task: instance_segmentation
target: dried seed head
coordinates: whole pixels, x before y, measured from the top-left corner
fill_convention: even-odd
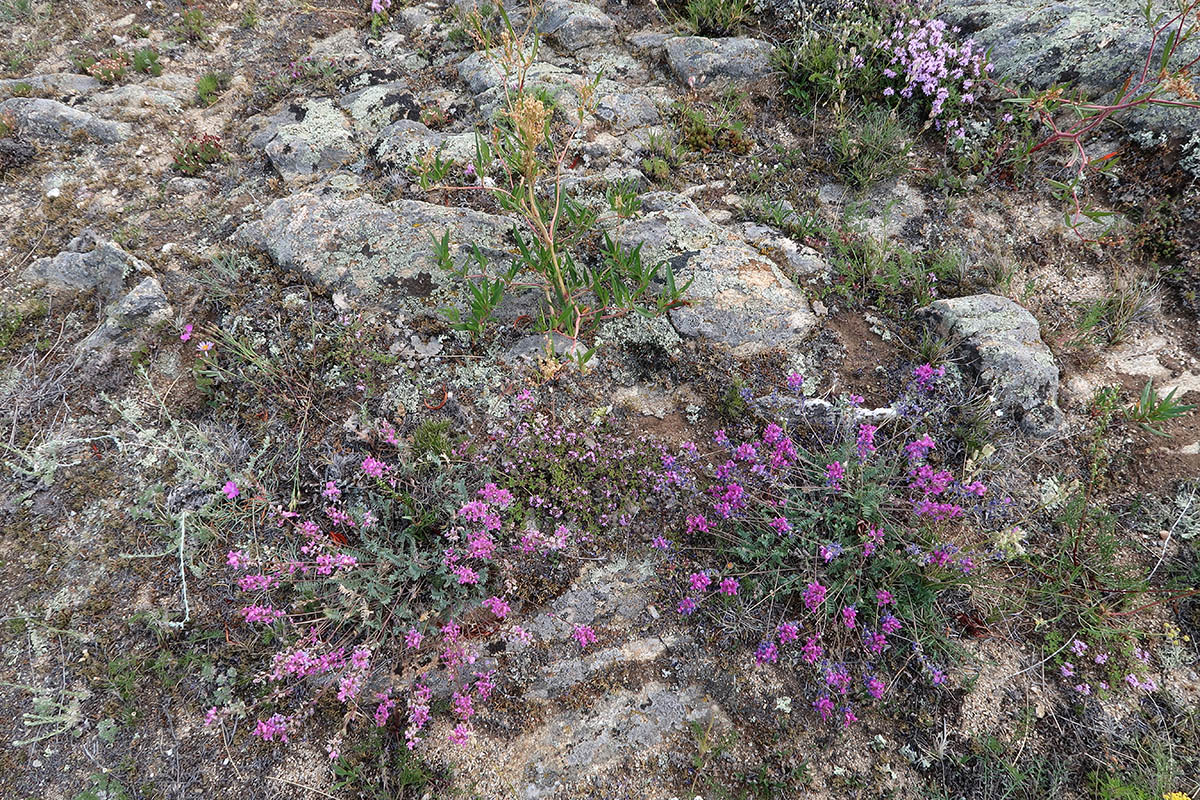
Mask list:
[[[510,113],[511,118],[521,140],[525,147],[532,151],[541,143],[544,138],[547,124],[551,115],[550,111],[539,97],[528,94],[522,94],[517,100]]]

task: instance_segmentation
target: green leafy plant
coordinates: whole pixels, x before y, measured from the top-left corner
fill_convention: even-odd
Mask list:
[[[706,153],[717,150],[741,154],[748,153],[753,143],[744,132],[745,124],[740,108],[744,97],[739,92],[726,92],[715,104],[702,105],[694,99],[690,98],[675,102],[670,111],[678,128],[680,145],[694,152]]]
[[[219,98],[221,93],[227,89],[230,81],[230,76],[223,72],[208,72],[199,78],[196,85],[197,99],[202,106],[210,106],[215,104]]]
[[[519,32],[501,7],[505,46],[499,48],[492,30],[477,11],[467,18],[489,57],[505,75],[503,111],[487,137],[477,133],[475,162],[470,166],[479,179],[494,173],[494,182],[485,186],[503,210],[515,213],[522,222],[512,230],[518,252],[506,267],[492,270],[484,253],[476,245],[461,265],[453,264],[448,237],[434,238],[435,259],[442,268],[458,276],[466,284],[466,314],[455,308],[445,310],[453,327],[479,337],[508,288],[537,290],[542,296],[541,326],[576,341],[603,320],[629,313],[660,314],[679,302],[686,286],[678,286],[669,264],[643,265],[640,247],[626,252],[605,234],[599,258],[578,259],[574,252],[600,220],[597,213],[568,194],[562,177],[589,109],[593,109],[597,79],[578,88],[578,108],[573,118],[558,124],[556,102],[544,87],[529,86],[528,76],[538,51],[538,38],[531,25]],[[434,161],[434,172],[443,169]]]
[[[209,134],[205,134],[183,143],[179,150],[175,154],[172,165],[174,169],[186,175],[193,177],[202,173],[211,165],[226,161],[228,157],[219,138]]]
[[[208,34],[212,24],[207,18],[202,10],[193,8],[182,11],[180,20],[174,27],[174,32],[188,42],[204,44],[208,42]]]
[[[241,29],[250,30],[256,27],[260,19],[257,3],[253,0],[246,5],[239,22]]]
[[[1196,409],[1196,405],[1182,403],[1174,400],[1178,387],[1172,389],[1166,396],[1160,397],[1154,388],[1154,382],[1151,378],[1146,384],[1138,400],[1125,410],[1126,417],[1144,430],[1156,436],[1165,437],[1170,436],[1160,427],[1164,422],[1186,415]]]
[[[606,191],[606,199],[611,210],[620,218],[629,218],[635,215],[641,208],[641,201],[638,196],[636,183],[630,181],[620,181],[610,185]]]
[[[671,175],[671,168],[665,159],[658,157],[652,157],[643,160],[641,164],[641,168],[648,178],[657,183],[666,183],[669,179]]]
[[[159,60],[159,53],[152,48],[147,47],[139,50],[134,53],[133,60],[133,67],[135,71],[155,77],[162,75],[163,68]]]

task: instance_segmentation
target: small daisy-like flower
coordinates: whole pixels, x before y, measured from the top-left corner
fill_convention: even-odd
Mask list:
[[[212,351],[215,346],[213,342],[209,341],[204,341],[197,344],[197,351],[201,353],[206,354]]]

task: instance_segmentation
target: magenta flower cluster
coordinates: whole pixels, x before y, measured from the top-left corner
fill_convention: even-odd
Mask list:
[[[898,19],[891,33],[878,44],[888,62],[882,73],[893,82],[882,91],[886,97],[896,96],[908,100],[917,97],[929,102],[928,116],[939,130],[944,130],[948,140],[961,139],[966,135],[962,120],[958,115],[960,107],[975,104],[993,67],[986,59],[986,52],[973,40],[955,41],[960,28],[949,28],[941,19]]]

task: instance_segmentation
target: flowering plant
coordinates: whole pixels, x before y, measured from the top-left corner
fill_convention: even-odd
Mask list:
[[[693,496],[703,510],[687,515],[676,555],[669,542],[655,543],[673,559],[672,570],[681,576],[677,611],[685,616],[738,604],[747,609],[771,609],[753,657],[760,666],[785,660],[801,669],[795,672],[819,717],[849,725],[857,719],[856,703],[881,701],[902,672],[917,669],[935,686],[946,682],[946,672],[927,651],[946,622],[937,600],[939,592],[971,579],[988,555],[974,550],[964,522],[993,525],[1005,501],[992,501],[983,483],[961,479],[939,464],[939,444],[929,430],[946,370],[926,364],[918,367],[900,404],[906,416],[862,411],[860,397],[844,397],[836,404],[804,399],[795,380],[792,398],[776,394],[751,400],[762,423],[754,435],[736,440],[722,429],[713,439],[719,450],[706,454],[687,444],[681,457],[695,476]],[[704,567],[716,561],[724,568]]]

